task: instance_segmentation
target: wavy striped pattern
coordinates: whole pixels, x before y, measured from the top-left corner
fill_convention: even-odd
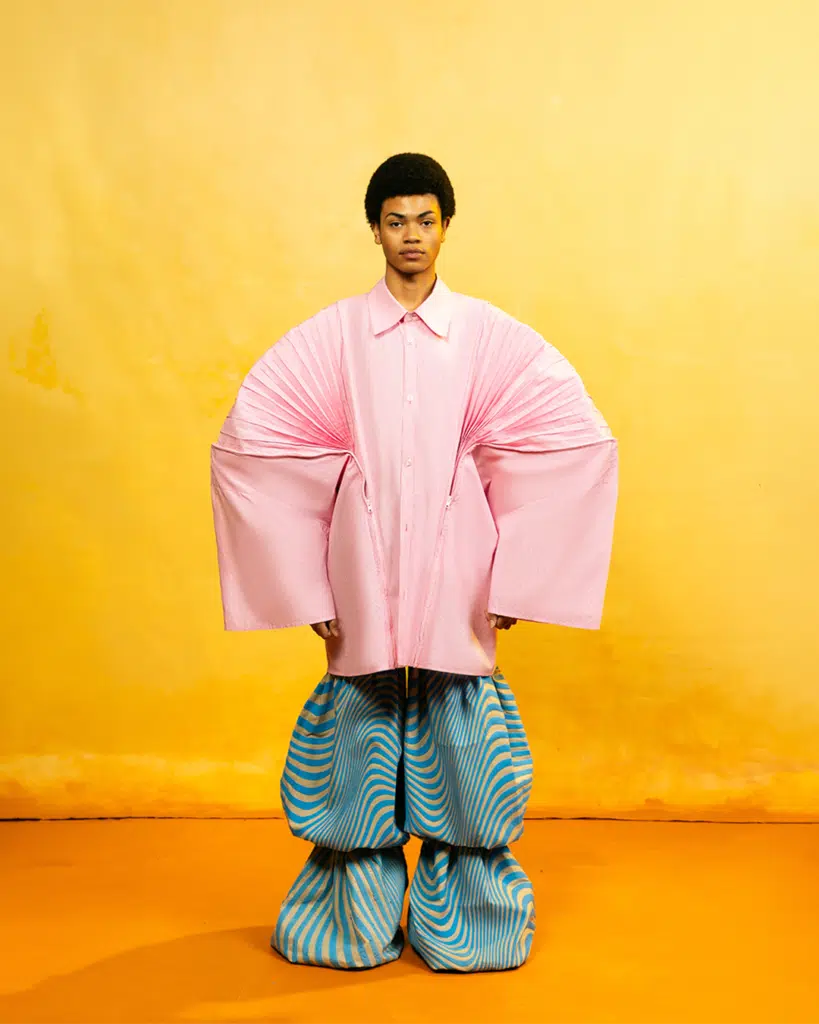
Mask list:
[[[535,927],[535,907],[531,883],[507,846],[492,850],[455,849],[434,841],[425,841],[410,889],[409,943],[433,970],[468,972],[502,970],[519,966],[528,958]]]
[[[284,901],[270,944],[293,962],[348,968],[377,966],[399,956],[404,941],[399,925],[408,880],[402,847],[411,833],[424,839],[418,867],[410,889],[409,942],[433,969],[463,971],[496,970],[519,966],[527,957],[535,924],[531,884],[506,845],[520,836],[532,779],[532,759],[514,697],[501,671],[479,677],[412,669],[407,686],[403,669],[350,678],[325,675],[304,706],[291,740],[280,790],[292,833],[315,843],[312,854]]]
[[[468,676],[422,670],[410,670],[404,746],[407,830],[413,835],[438,840],[452,846],[491,849],[504,846],[520,837],[523,831],[523,815],[532,785],[532,758],[514,697],[502,673],[497,668],[492,676]]]
[[[317,845],[337,851],[350,851],[361,848],[376,849],[403,845],[409,837],[396,823],[396,791],[398,767],[401,758],[405,691],[405,670],[394,670],[357,677],[324,676],[304,706],[292,735],[281,783],[281,798],[292,833]]]
[[[398,959],[405,941],[400,925],[407,883],[407,872],[403,848],[345,853],[316,847],[285,899],[270,944],[291,962],[350,969],[374,967]]]

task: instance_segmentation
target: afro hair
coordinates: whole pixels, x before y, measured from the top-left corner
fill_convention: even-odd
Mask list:
[[[400,153],[387,158],[372,175],[365,195],[365,210],[369,224],[379,224],[383,201],[396,196],[433,194],[437,197],[441,210],[442,222],[455,215],[455,200],[453,188],[447,173],[439,163],[429,156],[418,153]]]

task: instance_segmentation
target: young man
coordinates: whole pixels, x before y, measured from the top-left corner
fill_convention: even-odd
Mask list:
[[[433,970],[500,970],[521,965],[529,954],[535,919],[531,884],[508,847],[521,835],[532,772],[531,754],[512,693],[495,663],[496,633],[521,619],[593,629],[599,626],[610,558],[617,485],[617,445],[573,368],[541,335],[488,302],[451,291],[437,275],[434,262],[456,209],[452,186],[443,168],[428,156],[405,152],[387,159],[372,175],[365,197],[367,219],[386,259],[386,273],[367,293],[340,300],[290,330],[251,368],[212,452],[213,501],[226,629],[267,629],[309,624],[326,641],[327,673],[302,709],[290,745],[280,790],[291,831],[314,844],[309,860],[285,899],[270,943],[290,961],[347,968],[377,966],[399,957],[403,944],[401,918],[408,881],[403,847],[411,834],[423,842],[409,897],[408,940]]]

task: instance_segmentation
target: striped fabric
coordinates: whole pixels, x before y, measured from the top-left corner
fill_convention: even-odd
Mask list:
[[[395,960],[400,956],[404,943],[400,922],[407,884],[407,870],[402,847],[384,850],[343,853],[315,846],[309,859],[283,903],[271,944],[291,962],[350,969],[372,967]]]
[[[520,966],[528,957],[534,933],[535,909],[531,883],[507,846],[492,850],[455,848],[432,841],[424,841],[410,890],[409,943],[434,970],[467,972],[501,970]]]
[[[523,813],[532,785],[532,760],[516,703],[503,674],[496,668],[494,675],[473,677],[411,669],[409,675],[408,702],[404,743],[407,813],[406,828],[412,835],[441,841],[453,846],[493,849],[517,840],[523,832]]]
[[[502,673],[476,677],[411,668],[408,683],[403,668],[360,677],[325,676],[304,706],[291,740],[280,790],[291,831],[316,846],[285,899],[270,944],[293,962],[345,968],[369,967],[395,960],[404,944],[400,921],[408,879],[402,847],[411,833],[425,840],[410,891],[409,941],[432,969],[462,971],[495,970],[518,966],[528,957],[536,919],[531,884],[507,846],[523,832],[523,815],[531,787],[532,761],[516,702]]]
[[[284,809],[293,834],[317,845],[339,851],[349,851],[361,848],[378,849],[403,845],[410,837],[396,825],[396,785],[401,754],[405,696],[404,670],[391,670],[371,675],[348,677],[325,675],[304,706],[291,739],[280,789]]]

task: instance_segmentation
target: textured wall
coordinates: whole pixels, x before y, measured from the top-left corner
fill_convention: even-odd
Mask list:
[[[341,296],[367,290],[384,271],[363,216],[363,192],[372,169],[391,152],[418,149],[439,158],[453,178],[459,207],[437,268],[450,287],[490,299],[536,327],[577,365],[622,444],[622,497],[604,630],[591,634],[522,623],[503,636],[499,661],[518,696],[536,756],[534,812],[735,817],[819,815],[817,580],[819,304],[819,79],[814,72],[819,7],[812,2],[575,0],[418,2],[400,16],[376,2],[2,1],[0,7],[0,283],[3,528],[2,812],[8,815],[265,813],[278,807],[278,774],[295,714],[324,668],[322,643],[306,628],[265,635],[222,632],[209,502],[208,451],[246,368],[289,327]]]

